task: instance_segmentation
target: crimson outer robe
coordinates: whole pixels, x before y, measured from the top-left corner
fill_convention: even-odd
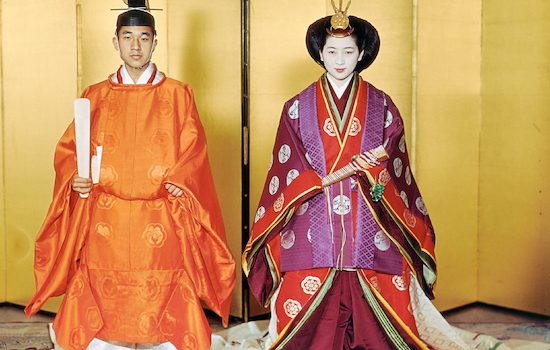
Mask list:
[[[383,145],[390,157],[378,166],[355,174],[358,189],[352,209],[356,211],[360,201],[366,204],[372,216],[384,234],[373,239],[383,239],[386,245],[396,248],[402,257],[403,267],[400,274],[391,274],[375,266],[365,268],[358,264],[344,267],[356,269],[367,300],[379,318],[379,322],[388,325],[385,330],[392,335],[400,333],[412,340],[418,348],[428,349],[418,335],[409,308],[408,286],[411,272],[430,298],[436,275],[434,247],[435,237],[429,217],[411,172],[405,142],[403,123],[398,110],[389,97],[360,78],[356,104],[348,120],[347,132],[340,136],[323,93],[322,78],[285,104],[276,138],[272,162],[256,216],[250,239],[245,249],[242,262],[252,292],[262,305],[268,306],[276,292],[277,339],[271,348],[280,349],[305,322],[326,294],[339,267],[326,259],[321,263],[315,253],[316,238],[323,225],[313,225],[298,232],[295,223],[290,231],[287,227],[299,216],[308,215],[314,203],[324,196],[321,180],[324,176],[348,164],[352,155]],[[368,140],[371,135],[380,135],[380,143],[363,150],[358,137]],[[382,199],[376,202],[370,196],[371,186],[381,183],[384,187]],[[297,246],[306,247],[308,243],[314,248],[305,248],[290,258],[298,264],[287,264],[289,252]],[[324,154],[320,157],[319,148],[311,145],[316,138],[321,141]],[[368,232],[358,230],[354,232],[356,243]],[[398,339],[394,345],[399,348],[407,348],[402,341]],[[313,253],[313,261],[308,264],[304,259]],[[333,225],[329,218],[324,218],[325,226]],[[314,117],[305,122],[304,118],[314,113]],[[330,205],[332,199],[321,199]]]
[[[134,343],[156,343],[169,341],[178,349],[209,349],[211,332],[201,307],[201,301],[222,317],[227,325],[230,302],[235,280],[234,260],[227,247],[224,228],[208,160],[205,136],[189,86],[164,77],[157,85],[119,85],[110,79],[87,88],[81,96],[91,100],[91,150],[103,145],[100,183],[94,186],[88,199],[83,199],[71,190],[71,181],[76,172],[74,124],[71,124],[57,145],[54,164],[56,173],[53,200],[36,241],[35,256],[35,275],[37,291],[25,310],[28,316],[36,313],[50,297],[66,294],[54,324],[58,343],[65,349],[84,349],[93,338]],[[172,197],[164,188],[165,183],[174,184],[184,191],[183,197]]]

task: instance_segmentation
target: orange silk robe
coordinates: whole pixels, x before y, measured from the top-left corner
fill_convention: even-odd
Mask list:
[[[226,244],[223,222],[208,161],[205,137],[190,87],[175,80],[164,78],[157,85],[121,85],[108,80],[87,88],[82,96],[91,99],[91,148],[93,153],[98,145],[103,146],[100,181],[93,189],[88,199],[81,199],[71,188],[71,180],[76,172],[74,125],[70,125],[57,146],[55,157],[56,176],[53,200],[36,242],[35,259],[35,274],[37,291],[25,310],[28,315],[35,314],[49,297],[66,294],[54,324],[58,342],[64,349],[84,349],[93,338],[134,343],[156,343],[169,341],[178,349],[209,349],[211,332],[201,307],[201,300],[227,322],[231,296],[235,281],[235,264]],[[174,184],[184,191],[183,196],[177,198],[170,195],[163,187],[166,182]]]

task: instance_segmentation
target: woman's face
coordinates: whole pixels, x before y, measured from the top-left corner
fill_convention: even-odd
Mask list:
[[[328,36],[326,42],[323,48],[320,52],[320,56],[329,75],[339,81],[344,81],[353,73],[358,63],[362,58],[363,52],[360,53],[354,37],[350,36],[339,38]]]

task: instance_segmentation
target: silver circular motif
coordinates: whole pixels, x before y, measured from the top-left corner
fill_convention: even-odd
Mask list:
[[[395,175],[399,178],[401,176],[403,169],[403,164],[401,159],[400,158],[396,158],[393,163]]]
[[[291,147],[285,144],[281,146],[279,151],[278,153],[278,157],[279,163],[283,164],[287,162],[290,159],[291,155]]]
[[[392,124],[393,120],[393,115],[388,109],[386,116],[384,127],[385,128],[387,128]]]
[[[400,140],[399,143],[399,148],[402,153],[405,153],[406,151],[405,135],[403,135]]]
[[[409,208],[408,196],[407,195],[405,191],[401,191],[400,194],[400,196],[404,203],[407,208]]]
[[[412,181],[412,176],[411,171],[409,166],[408,165],[405,171],[405,180],[407,185],[411,185]]]
[[[345,215],[351,212],[351,201],[347,196],[343,195],[337,195],[333,200],[333,212],[339,215]]]
[[[262,206],[260,206],[257,211],[255,216],[254,223],[255,223],[261,219],[265,214],[265,208]]]
[[[296,215],[300,216],[304,214],[305,214],[308,209],[309,204],[308,203],[310,202],[306,202],[304,203],[298,207],[297,212],[296,210]]]
[[[272,195],[276,194],[279,188],[279,183],[280,185],[279,179],[277,176],[273,176],[270,182],[269,187],[269,193]]]
[[[295,235],[294,231],[290,230],[288,231],[287,231],[281,235],[281,245],[284,249],[288,249],[292,248],[295,242]]]
[[[288,173],[286,178],[286,182],[287,186],[291,184],[293,180],[297,178],[299,175],[299,174],[298,170],[294,169],[291,169]]]
[[[420,197],[418,197],[415,202],[417,209],[424,215],[428,215],[428,211],[422,198]]]
[[[289,117],[294,120],[299,118],[299,100],[296,100],[289,109],[288,112]]]
[[[390,247],[390,240],[385,234],[383,231],[379,231],[375,234],[374,239],[375,246],[380,250],[383,251],[387,251]]]

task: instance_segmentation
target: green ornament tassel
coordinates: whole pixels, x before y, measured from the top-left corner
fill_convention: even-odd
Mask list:
[[[370,194],[374,202],[379,202],[382,198],[382,197],[384,190],[384,185],[380,184],[375,184],[371,189],[371,190]]]

